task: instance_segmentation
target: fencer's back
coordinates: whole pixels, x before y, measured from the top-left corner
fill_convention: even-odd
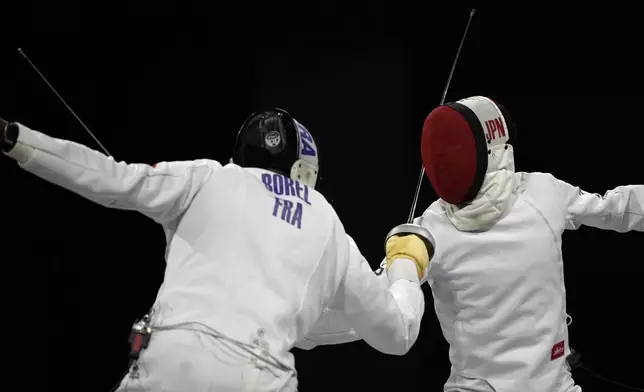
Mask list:
[[[268,343],[271,351],[283,356],[317,319],[336,291],[346,266],[334,257],[329,240],[336,216],[331,207],[321,194],[287,177],[266,170],[242,168],[231,163],[216,171],[205,183],[175,227],[168,228],[167,266],[164,283],[159,292],[156,305],[156,321],[166,325],[178,321],[197,321],[208,325],[233,338],[249,344],[258,338],[258,329],[262,330],[260,338]]]
[[[482,232],[463,232],[456,229],[442,211],[439,203],[433,204],[423,217],[423,222],[431,231],[437,242],[436,256],[430,267],[428,280],[432,288],[436,312],[444,335],[449,344],[452,374],[445,388],[464,388],[475,380],[491,385],[496,391],[513,390],[556,391],[562,375],[563,362],[568,351],[564,282],[561,249],[561,235],[564,229],[565,206],[547,177],[542,174],[517,174],[520,185],[513,206],[492,229]]]

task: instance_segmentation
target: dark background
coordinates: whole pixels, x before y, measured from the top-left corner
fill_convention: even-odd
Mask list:
[[[438,5],[427,2],[326,2],[215,4],[196,7],[185,3],[45,3],[14,10],[3,6],[0,115],[57,137],[99,148],[17,51],[20,46],[117,160],[150,163],[206,157],[228,162],[237,129],[251,111],[274,106],[284,107],[309,128],[318,141],[322,159],[323,191],[374,268],[381,259],[383,237],[391,227],[407,219],[420,167],[419,140],[423,118],[438,104],[472,4]],[[22,390],[108,391],[126,368],[127,336],[132,322],[152,305],[164,271],[164,239],[161,228],[139,214],[102,208],[19,170],[13,162],[3,158],[0,164],[2,219],[5,381],[20,384]],[[510,108],[521,130],[517,152],[518,170],[549,172],[588,191],[602,193],[618,185],[643,183],[641,35],[635,19],[638,13],[613,2],[567,9],[555,4],[526,4],[511,9],[489,5],[478,8],[451,84],[448,101],[471,95],[489,95]],[[584,228],[565,234],[564,248],[571,343],[589,367],[612,379],[644,387],[639,373],[644,369],[642,327],[642,233],[619,234]],[[419,341],[405,357],[385,356],[361,342],[296,353],[301,391],[399,390],[440,391],[449,371],[447,349],[436,320],[427,286],[427,307]],[[619,391],[580,370],[573,375],[585,391]],[[425,178],[417,213],[436,199]]]

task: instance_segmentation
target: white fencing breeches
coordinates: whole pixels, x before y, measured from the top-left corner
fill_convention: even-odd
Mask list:
[[[211,392],[266,391],[293,392],[297,390],[297,380],[295,371],[286,371],[269,365],[242,351],[221,342],[205,334],[193,331],[171,330],[153,333],[148,348],[143,350],[138,361],[138,377],[132,378],[133,369],[122,381],[116,392]]]

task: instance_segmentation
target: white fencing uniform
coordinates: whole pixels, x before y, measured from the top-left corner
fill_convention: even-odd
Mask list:
[[[246,390],[259,391],[293,391],[297,386],[293,355],[288,351],[305,336],[327,306],[338,309],[362,338],[379,351],[396,355],[405,354],[416,340],[424,308],[424,299],[418,283],[416,266],[410,259],[394,263],[390,270],[401,276],[415,276],[416,283],[403,278],[383,286],[346,232],[333,209],[321,194],[287,177],[261,169],[246,169],[233,164],[223,166],[215,161],[163,162],[154,166],[118,162],[82,145],[49,137],[20,125],[18,142],[8,155],[17,160],[23,169],[106,207],[139,211],[164,226],[167,242],[165,279],[157,295],[151,323],[154,329],[149,347],[140,354],[138,379],[125,378],[118,391],[217,392]]]
[[[582,225],[619,232],[644,231],[644,185],[618,187],[602,196],[587,193],[548,174],[536,173],[516,173],[517,183],[511,206],[490,230],[479,232],[465,232],[456,229],[443,210],[440,201],[434,202],[416,222],[429,229],[436,241],[436,252],[427,273],[434,298],[435,309],[443,334],[450,346],[451,375],[444,387],[445,392],[469,391],[524,392],[576,392],[581,390],[572,380],[565,361],[569,352],[565,292],[561,246],[562,235],[565,229],[576,229]],[[358,339],[359,333],[352,332],[340,313],[327,312],[300,347],[311,348],[318,344],[338,344]]]

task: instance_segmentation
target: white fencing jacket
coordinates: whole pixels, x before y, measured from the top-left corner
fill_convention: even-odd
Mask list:
[[[167,241],[165,278],[157,296],[153,321],[156,327],[188,322],[202,323],[229,337],[251,345],[260,329],[272,355],[293,366],[294,360],[289,350],[308,333],[326,307],[343,313],[343,317],[367,343],[383,353],[402,355],[408,351],[417,338],[424,309],[424,300],[413,261],[403,259],[395,262],[390,269],[399,276],[416,278],[395,280],[390,284],[381,284],[351,238],[346,233],[334,210],[320,193],[288,178],[265,170],[242,168],[233,164],[223,166],[212,160],[159,163],[153,166],[120,162],[79,144],[50,137],[19,124],[20,133],[17,144],[8,155],[16,160],[23,169],[106,207],[138,211],[164,226]]]
[[[538,173],[516,173],[519,185],[513,205],[491,230],[483,232],[463,232],[455,229],[437,202],[433,203],[416,222],[427,228],[436,240],[436,252],[428,270],[427,279],[433,293],[435,310],[444,336],[450,347],[451,376],[445,385],[445,391],[485,391],[558,392],[575,390],[565,365],[565,358],[569,354],[566,306],[561,240],[565,229],[576,229],[583,225],[620,232],[644,231],[644,185],[621,186],[602,195],[587,193],[548,174]],[[340,314],[328,311],[299,347],[309,349],[319,344],[336,344],[359,339],[359,332],[353,331]]]

